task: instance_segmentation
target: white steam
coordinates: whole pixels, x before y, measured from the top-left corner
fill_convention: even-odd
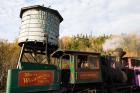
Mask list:
[[[122,36],[113,36],[113,37],[107,40],[106,41],[103,46],[103,48],[105,51],[112,50],[116,49],[116,48],[120,47],[120,41],[124,40],[120,37]]]

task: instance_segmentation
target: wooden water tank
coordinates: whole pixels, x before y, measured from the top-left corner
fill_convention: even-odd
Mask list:
[[[29,48],[39,49],[44,50],[45,48],[46,42],[50,49],[51,48],[57,49],[58,47],[59,28],[60,23],[64,20],[63,19],[57,10],[51,9],[43,6],[37,5],[33,6],[25,7],[22,8],[20,13],[21,23],[20,31],[18,41],[20,46],[22,46],[22,44],[26,43],[26,47]]]

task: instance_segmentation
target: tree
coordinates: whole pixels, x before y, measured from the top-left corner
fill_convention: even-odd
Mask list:
[[[0,59],[0,87],[3,87],[1,88],[5,87],[6,83],[7,73],[8,69],[13,68],[17,67],[16,66],[16,63],[18,58],[19,48],[17,44],[18,43],[8,43],[8,41],[6,40],[1,40],[0,43],[0,56],[1,54]]]
[[[103,47],[104,42],[105,43],[107,39],[109,39],[113,36],[109,35],[110,36],[106,35],[102,35],[104,36],[94,37],[90,38],[91,40],[90,39],[91,44],[91,48],[92,48],[94,52],[104,52]]]
[[[103,52],[103,45],[107,39],[111,38],[111,36],[107,36],[107,35],[100,36],[98,37],[85,35],[81,34],[77,34],[77,35],[70,37],[62,37],[59,41],[61,50],[62,49],[66,49],[82,51],[88,51],[92,52],[90,51],[95,52]]]
[[[127,52],[127,56],[140,56],[140,39],[138,35],[134,34],[131,33],[131,34],[126,35],[128,34],[124,34],[120,37],[122,37],[122,41],[118,42],[120,43],[120,47],[121,47]]]

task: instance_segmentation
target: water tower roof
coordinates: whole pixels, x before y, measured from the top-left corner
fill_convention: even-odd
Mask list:
[[[35,6],[30,6],[21,8],[20,14],[20,18],[22,18],[22,14],[26,11],[30,9],[39,9],[43,10],[47,12],[50,12],[54,14],[59,17],[61,23],[63,20],[63,19],[59,12],[57,10],[51,9],[50,8],[39,5],[33,5]]]

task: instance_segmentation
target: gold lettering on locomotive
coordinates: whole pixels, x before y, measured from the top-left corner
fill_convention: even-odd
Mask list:
[[[51,84],[53,81],[53,72],[51,71],[28,71],[24,72],[26,71],[21,71],[19,74],[19,82],[18,82],[20,86],[25,86],[38,85],[42,85]]]
[[[97,79],[99,74],[99,72],[97,70],[96,72],[94,71],[92,72],[78,72],[78,79]]]
[[[23,82],[26,83],[27,83],[31,80],[28,78],[23,78]]]

